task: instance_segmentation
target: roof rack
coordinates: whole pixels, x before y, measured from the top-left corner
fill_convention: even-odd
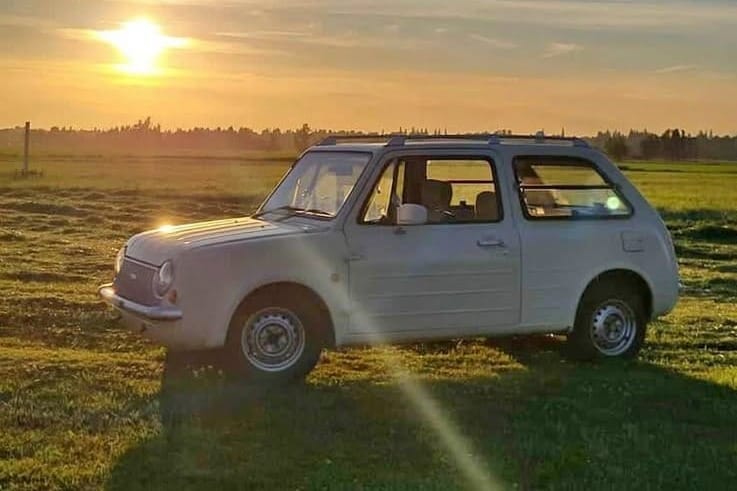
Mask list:
[[[505,134],[495,133],[490,136],[489,140],[489,144],[501,144],[507,141],[512,142],[520,140],[531,140],[536,144],[556,143],[558,142],[569,143],[575,147],[582,147],[589,148],[589,144],[584,139],[577,137],[553,136],[546,136],[542,130],[533,135],[511,134]]]
[[[340,143],[361,142],[385,142],[386,146],[402,145],[405,137],[407,136],[401,135],[375,135],[371,134],[349,135],[330,135],[326,137],[317,144],[319,146],[329,146],[336,145]]]
[[[533,135],[493,133],[438,135],[331,135],[319,142],[317,146],[329,146],[336,145],[342,142],[349,143],[353,141],[369,141],[379,143],[383,142],[386,147],[402,146],[409,142],[436,141],[451,141],[460,140],[485,142],[490,145],[497,145],[507,143],[516,143],[522,140],[529,140],[530,143],[541,144],[562,142],[569,143],[573,146],[589,148],[589,144],[583,139],[576,137],[547,136],[541,131]]]

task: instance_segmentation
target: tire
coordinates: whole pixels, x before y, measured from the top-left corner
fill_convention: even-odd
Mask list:
[[[306,298],[300,298],[299,291],[273,289],[258,293],[246,299],[240,306],[232,318],[225,347],[226,355],[226,369],[229,374],[247,382],[268,385],[279,385],[302,381],[315,366],[325,345],[324,326],[324,317],[320,309]]]
[[[578,360],[589,360],[611,358],[621,358],[628,359],[636,357],[644,342],[648,322],[644,300],[638,288],[634,288],[630,283],[613,281],[596,284],[588,288],[583,297],[578,308],[573,330],[567,337],[567,350],[569,357]]]

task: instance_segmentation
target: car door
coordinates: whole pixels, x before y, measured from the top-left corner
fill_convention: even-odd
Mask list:
[[[563,329],[571,326],[583,288],[593,277],[606,269],[628,264],[628,256],[640,250],[642,235],[631,232],[632,207],[612,182],[601,172],[596,163],[588,159],[564,154],[552,155],[517,154],[509,165],[514,172],[520,206],[514,210],[519,216],[517,224],[522,241],[523,267],[522,314],[520,322],[525,330]]]
[[[503,173],[490,153],[472,154],[465,152],[412,153],[388,156],[344,227],[349,252],[349,276],[351,303],[350,334],[376,335],[391,339],[416,339],[490,332],[512,328],[518,324],[520,312],[520,246],[517,232],[510,214],[503,212],[509,204]],[[396,208],[403,203],[421,204],[428,209],[428,224],[409,226],[396,226]]]

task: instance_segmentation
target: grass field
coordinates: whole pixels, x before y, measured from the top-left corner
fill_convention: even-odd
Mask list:
[[[512,340],[449,342],[391,348],[354,349],[326,353],[306,384],[272,393],[236,387],[205,367],[177,377],[166,368],[164,351],[121,329],[95,295],[96,286],[110,280],[115,252],[130,234],[162,224],[248,214],[285,170],[288,160],[255,155],[236,159],[179,158],[48,158],[34,164],[45,170],[42,179],[14,180],[15,162],[0,162],[0,489],[456,489],[467,484],[454,459],[413,403],[406,386],[387,366],[387,359],[398,358],[436,403],[437,415],[460,435],[474,454],[460,456],[505,489],[724,489],[737,480],[737,164],[626,163],[625,171],[662,213],[674,235],[687,290],[675,312],[652,325],[641,359],[627,363],[575,364],[560,356],[561,339],[540,337]]]

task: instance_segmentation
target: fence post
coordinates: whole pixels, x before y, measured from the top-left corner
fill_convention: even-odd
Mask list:
[[[25,122],[25,129],[24,152],[24,160],[23,173],[27,175],[29,171],[29,152],[30,130],[30,121]]]

